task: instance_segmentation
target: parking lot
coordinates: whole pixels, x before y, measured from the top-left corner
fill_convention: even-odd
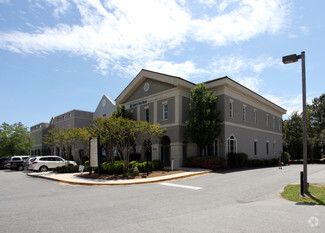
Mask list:
[[[43,179],[28,177],[25,172],[1,170],[0,175],[1,194],[0,199],[0,214],[1,232],[325,232],[325,206],[302,205],[282,199],[280,193],[285,185],[299,182],[299,173],[303,166],[296,165],[287,167],[280,171],[277,167],[271,168],[216,173],[190,178],[161,183],[119,186],[88,186],[70,185]],[[325,183],[325,165],[308,165],[308,173],[309,183]]]

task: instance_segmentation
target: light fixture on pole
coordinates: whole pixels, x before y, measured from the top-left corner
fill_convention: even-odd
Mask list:
[[[303,192],[306,193],[308,192],[307,173],[307,114],[306,109],[307,111],[306,102],[306,81],[305,62],[305,51],[301,52],[301,55],[291,54],[293,55],[284,56],[281,61],[285,64],[293,63],[299,61],[297,60],[301,59],[302,65],[302,85],[303,113]]]

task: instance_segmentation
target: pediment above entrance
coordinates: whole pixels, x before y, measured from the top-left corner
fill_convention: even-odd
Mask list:
[[[116,101],[117,104],[122,104],[133,101],[152,95],[172,89],[176,87],[180,87],[181,86],[186,88],[191,89],[196,85],[190,82],[175,76],[172,76],[151,71],[146,70],[142,70],[123,91],[117,98]]]

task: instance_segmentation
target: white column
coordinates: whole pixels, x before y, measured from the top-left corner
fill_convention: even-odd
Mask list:
[[[182,147],[183,143],[175,142],[177,143],[172,143],[170,144],[171,154],[171,160],[174,160],[174,169],[180,169],[178,168],[182,167],[183,162],[182,153]]]
[[[178,125],[180,124],[180,111],[181,113],[180,104],[180,99],[179,92],[175,97],[175,124]]]
[[[157,107],[157,102],[156,100],[153,104],[153,124],[156,125],[157,125],[157,114],[158,116]]]
[[[152,160],[158,160],[162,159],[160,157],[161,151],[160,153],[161,147],[160,149],[160,144],[153,144],[152,147]]]
[[[137,106],[137,121],[140,121],[141,120],[140,115],[141,117],[140,112],[140,106]]]

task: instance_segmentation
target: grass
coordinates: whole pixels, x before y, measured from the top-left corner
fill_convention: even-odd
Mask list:
[[[300,193],[300,185],[289,185],[284,188],[284,192],[280,195],[285,198],[292,201],[300,203],[312,204],[321,205],[325,205],[325,185],[323,184],[310,184],[309,189],[309,193],[308,193],[303,196]]]

